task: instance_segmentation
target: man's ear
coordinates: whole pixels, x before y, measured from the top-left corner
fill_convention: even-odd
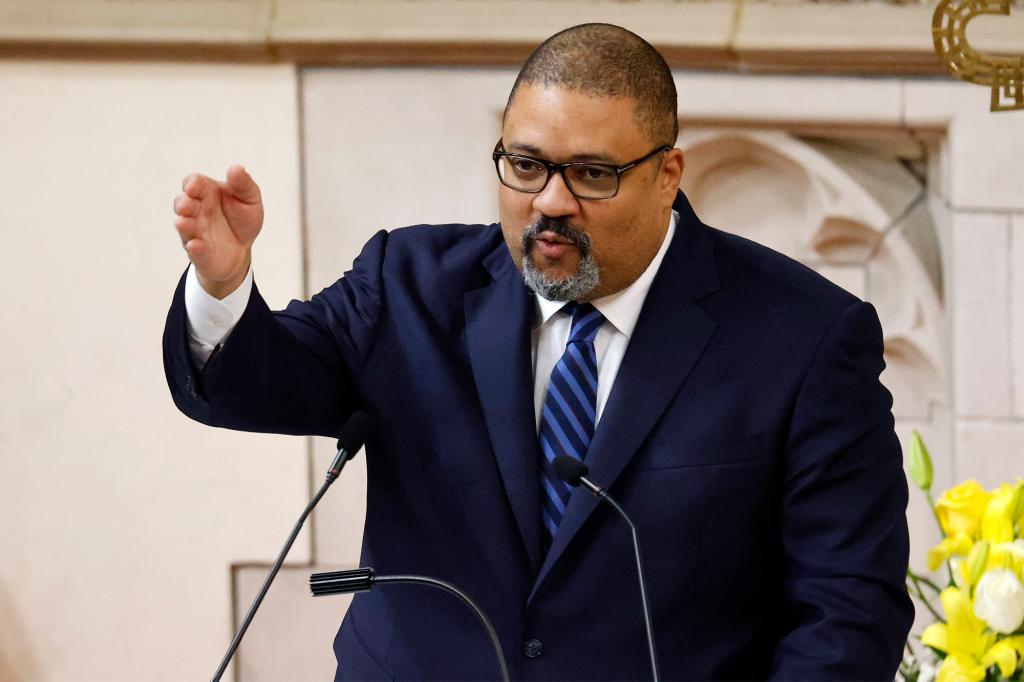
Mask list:
[[[685,162],[682,150],[674,148],[665,153],[662,163],[661,173],[659,175],[660,191],[669,206],[673,203],[682,178]]]

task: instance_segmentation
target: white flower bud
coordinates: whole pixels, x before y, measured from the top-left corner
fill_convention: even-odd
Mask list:
[[[1024,586],[1012,571],[1004,569],[994,569],[983,575],[976,588],[974,608],[974,612],[977,617],[987,622],[992,629],[1001,633],[1008,634],[1013,632],[1024,623]]]

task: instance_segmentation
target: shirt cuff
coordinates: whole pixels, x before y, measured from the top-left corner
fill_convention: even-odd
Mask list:
[[[190,264],[186,277],[184,296],[190,349],[194,359],[200,366],[204,365],[218,345],[223,343],[239,320],[247,307],[253,284],[253,276],[251,264],[244,280],[237,289],[223,299],[217,299],[203,289],[195,273],[194,266]]]

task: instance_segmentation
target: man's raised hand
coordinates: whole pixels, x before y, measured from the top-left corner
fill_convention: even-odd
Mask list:
[[[263,220],[263,208],[259,188],[242,166],[234,165],[227,170],[226,181],[219,182],[200,174],[189,175],[182,183],[183,194],[174,200],[175,225],[184,248],[193,264],[199,282],[208,293],[217,298],[223,298],[239,287],[245,278],[251,262],[251,247],[261,228]]]

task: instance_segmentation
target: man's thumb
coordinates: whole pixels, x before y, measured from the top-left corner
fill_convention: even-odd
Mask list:
[[[232,165],[228,170],[226,176],[226,184],[227,188],[234,197],[243,202],[253,204],[258,203],[260,199],[260,193],[258,187],[251,177],[241,165]]]

